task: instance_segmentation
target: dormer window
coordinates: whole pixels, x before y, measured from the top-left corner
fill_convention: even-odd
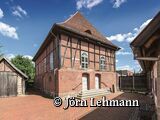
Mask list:
[[[90,30],[86,30],[85,32],[89,34],[92,34]]]

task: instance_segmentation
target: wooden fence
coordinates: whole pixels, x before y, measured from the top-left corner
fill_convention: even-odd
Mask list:
[[[143,91],[147,89],[147,79],[146,75],[134,75],[132,76],[119,76],[119,89],[122,90],[134,90]]]

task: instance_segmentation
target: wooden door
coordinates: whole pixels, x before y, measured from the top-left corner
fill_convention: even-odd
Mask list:
[[[99,89],[100,87],[100,80],[99,76],[95,76],[95,89]]]
[[[8,96],[8,91],[7,93],[8,89],[8,82],[7,77],[5,77],[4,73],[0,73],[0,96]]]
[[[88,90],[88,76],[87,75],[83,75],[82,78],[82,91]]]
[[[9,74],[7,80],[8,78],[8,96],[16,96],[17,94],[17,75],[11,74]],[[21,84],[22,84],[22,83],[21,82]]]
[[[11,96],[16,96],[17,94],[17,75],[13,74],[15,73],[5,72],[0,72],[0,97]]]

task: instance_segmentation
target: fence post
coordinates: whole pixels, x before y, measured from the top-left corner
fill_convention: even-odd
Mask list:
[[[134,70],[133,79],[133,90],[135,90],[135,79],[134,74],[135,76],[135,72]]]
[[[119,76],[119,89],[121,92],[121,76]]]
[[[122,71],[119,77],[119,81],[120,83],[119,82],[120,86],[120,92],[122,89]]]

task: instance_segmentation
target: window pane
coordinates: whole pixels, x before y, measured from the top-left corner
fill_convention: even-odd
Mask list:
[[[85,58],[85,62],[89,61],[87,60],[89,59]]]
[[[84,61],[84,57],[82,57],[82,63]]]
[[[88,56],[87,52],[82,51],[81,56],[81,67],[84,68],[88,68]]]
[[[84,63],[82,63],[82,68],[84,68]]]
[[[105,69],[105,58],[106,57],[102,56],[100,58],[100,68],[101,70]]]
[[[88,68],[88,64],[86,64],[86,68]]]
[[[44,72],[46,72],[46,58],[44,58]]]
[[[50,70],[53,70],[54,67],[53,62],[54,64],[53,57],[53,52],[51,52],[50,55]]]

